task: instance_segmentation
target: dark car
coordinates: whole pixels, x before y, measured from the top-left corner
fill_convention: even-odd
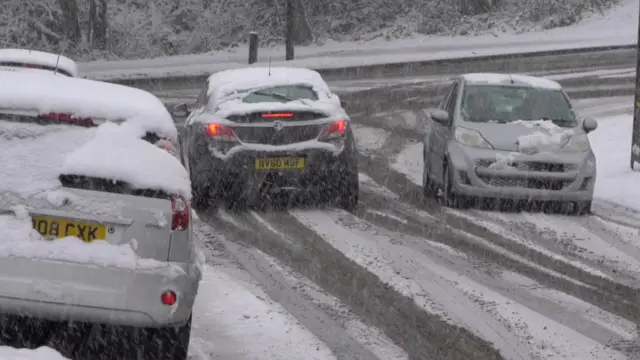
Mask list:
[[[181,157],[190,174],[195,206],[201,207],[222,200],[232,207],[245,206],[257,199],[270,198],[274,193],[301,194],[325,202],[335,203],[344,209],[353,210],[358,204],[358,170],[356,145],[350,121],[337,95],[333,94],[321,76],[315,71],[297,68],[265,68],[229,69],[212,75],[192,110],[188,110],[186,105],[177,106],[173,116],[187,116],[181,136]]]

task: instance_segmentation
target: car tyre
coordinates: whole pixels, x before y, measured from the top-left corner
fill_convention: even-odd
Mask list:
[[[589,215],[591,212],[592,201],[576,201],[578,202],[573,202],[572,210],[571,210],[570,214],[578,216]]]
[[[453,192],[451,188],[452,174],[447,163],[443,164],[443,175],[441,200],[441,204],[447,207],[455,208],[459,209],[462,208],[466,208],[468,204],[466,198],[466,197],[458,195]]]
[[[435,197],[437,193],[437,189],[436,185],[427,175],[429,171],[428,168],[428,164],[426,158],[426,152],[427,151],[423,150],[423,177],[422,181],[423,189],[423,197],[426,201],[427,198]]]
[[[359,183],[357,171],[353,171],[352,169],[346,170],[338,178],[336,186],[337,190],[338,202],[339,207],[349,212],[353,212],[357,207],[359,200]]]
[[[187,360],[188,350],[190,338],[192,315],[184,325],[177,327],[156,328],[146,329],[146,339],[150,345],[150,351],[145,351],[144,357],[149,360]]]

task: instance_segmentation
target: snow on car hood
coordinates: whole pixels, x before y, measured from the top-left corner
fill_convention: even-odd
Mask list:
[[[16,202],[15,198],[24,199],[38,195],[46,196],[47,193],[62,188],[58,178],[61,173],[100,177],[128,182],[135,187],[157,189],[172,193],[178,193],[190,199],[190,183],[185,169],[175,157],[152,144],[138,138],[143,129],[135,124],[122,124],[106,123],[96,128],[84,128],[61,125],[44,126],[0,121],[0,162],[3,166],[3,171],[0,177],[0,208]]]
[[[512,151],[523,153],[534,153],[544,151],[555,151],[562,147],[568,140],[573,135],[577,133],[576,128],[563,128],[556,125],[553,122],[544,120],[530,121],[525,121],[520,120],[507,123],[483,123],[465,122],[463,127],[478,131],[496,150]]]
[[[80,117],[86,117],[98,120],[136,122],[149,131],[156,132],[173,140],[177,140],[177,130],[171,116],[162,102],[151,94],[145,91],[120,85],[59,75],[45,75],[40,72],[12,71],[0,71],[0,112],[25,111],[34,111],[40,114],[53,112],[58,113],[68,113]]]

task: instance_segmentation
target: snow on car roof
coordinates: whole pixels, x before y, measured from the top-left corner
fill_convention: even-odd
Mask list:
[[[310,69],[289,67],[246,67],[248,68],[233,69],[225,70],[215,73],[208,78],[209,87],[211,91],[217,92],[220,94],[227,94],[239,90],[281,85],[307,84],[321,91],[330,92],[329,87],[318,72]]]
[[[181,195],[187,199],[191,199],[191,194],[189,177],[185,169],[177,158],[169,153],[146,141],[140,139],[136,129],[129,127],[126,123],[119,125],[112,123],[106,123],[98,127],[95,137],[68,155],[62,168],[62,173],[117,180],[126,182],[137,188],[162,190],[168,193]]]
[[[77,64],[71,59],[65,56],[46,52],[26,49],[0,49],[0,62],[12,62],[30,64],[34,64],[53,68],[57,67],[64,70],[74,77],[78,76]]]
[[[177,140],[177,130],[174,122],[163,103],[153,95],[145,91],[125,86],[80,78],[73,78],[61,75],[47,76],[34,72],[24,72],[0,71],[0,112],[23,111],[41,114],[53,112],[58,113],[68,113],[77,116],[109,121],[125,121],[138,124],[144,130],[155,133]]]
[[[492,73],[470,73],[462,75],[462,78],[469,84],[499,85],[510,84],[512,80],[518,85],[525,86],[531,86],[537,88],[543,88],[555,90],[561,90],[562,86],[558,83],[552,80],[538,77],[514,74]]]

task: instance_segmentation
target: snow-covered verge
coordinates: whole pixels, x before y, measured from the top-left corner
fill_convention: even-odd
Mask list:
[[[0,346],[0,359],[3,360],[69,360],[56,351],[50,348],[46,347],[42,347],[35,349],[17,349],[9,347],[4,346]]]
[[[631,141],[631,132],[633,121],[633,117],[629,115],[623,115],[601,119],[597,130],[588,135],[597,159],[597,176],[595,188],[595,197],[611,201],[632,209],[640,211],[640,194],[637,190],[637,185],[640,181],[640,172],[633,171],[630,167]]]
[[[190,354],[197,360],[212,359],[268,359],[315,360],[331,360],[335,359],[327,345],[320,341],[307,329],[302,326],[280,305],[272,301],[252,279],[243,277],[238,270],[222,266],[205,266],[203,276],[194,307],[194,313],[199,315],[194,317]]]
[[[282,46],[259,49],[259,65],[266,65],[271,58],[274,66],[282,65],[308,67],[318,69],[381,64],[388,63],[514,53],[588,47],[632,44],[637,42],[638,2],[633,0],[621,0],[620,5],[601,14],[595,14],[574,25],[549,30],[520,33],[509,32],[472,36],[449,36],[421,35],[405,37],[391,41],[383,37],[373,39],[365,37],[350,41],[328,41],[321,45],[310,45],[296,48],[295,61],[283,62],[285,52]],[[229,68],[247,66],[247,48],[243,46],[199,55],[185,55],[137,60],[107,61],[96,61],[78,64],[82,76],[100,79],[113,79],[131,77],[158,77],[205,74]],[[144,57],[154,57],[154,51],[146,51]],[[433,14],[430,10],[424,15]],[[215,39],[208,35],[206,39]]]

